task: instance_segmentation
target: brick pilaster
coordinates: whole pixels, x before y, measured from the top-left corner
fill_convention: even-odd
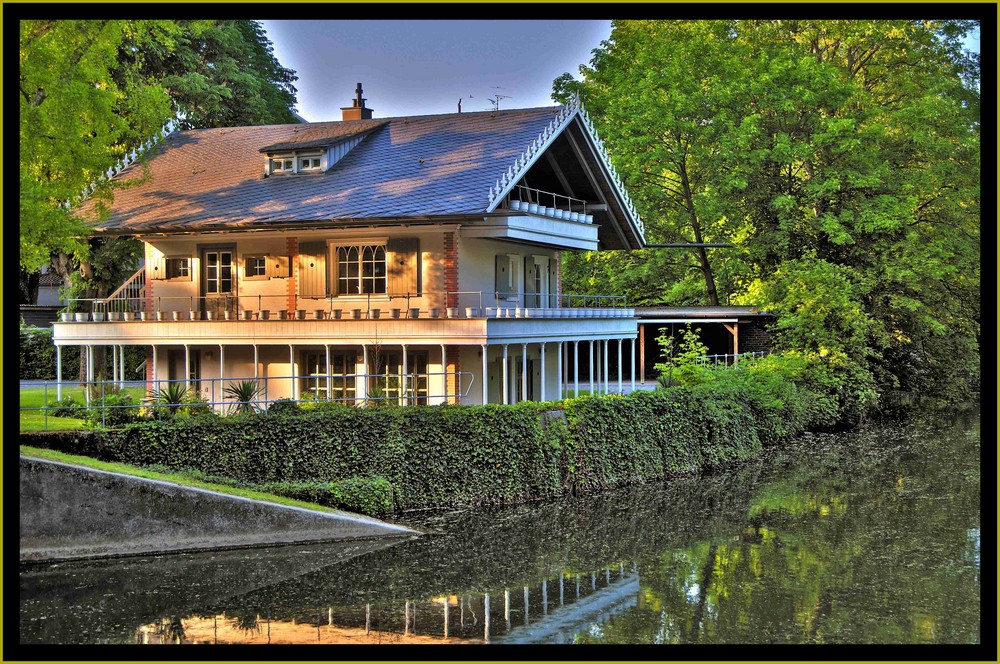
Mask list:
[[[153,319],[153,294],[154,282],[151,277],[151,272],[150,267],[152,263],[153,251],[150,245],[146,242],[145,247],[145,268],[146,272],[144,286],[144,311],[149,319]]]
[[[455,231],[449,231],[444,234],[444,259],[443,263],[444,271],[444,288],[449,294],[447,300],[446,307],[458,307],[458,296],[456,293],[459,289],[458,260],[457,243]]]
[[[298,258],[298,242],[297,237],[287,238],[287,249],[289,264],[289,277],[286,284],[287,292],[287,299],[286,308],[290,319],[294,317],[297,306],[297,284],[299,273]]]
[[[154,389],[154,385],[153,381],[154,377],[153,352],[152,346],[146,347],[146,393],[149,394]]]

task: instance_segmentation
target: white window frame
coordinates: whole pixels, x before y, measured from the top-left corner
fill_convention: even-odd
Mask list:
[[[376,238],[366,238],[346,239],[328,242],[328,265],[332,266],[329,271],[331,282],[329,290],[332,297],[341,298],[365,299],[369,298],[383,300],[388,300],[389,275],[389,253],[387,247],[388,237],[378,237]],[[359,249],[359,258],[362,249],[367,246],[382,247],[385,255],[385,291],[371,294],[361,292],[357,293],[340,293],[340,272],[339,249],[345,247],[353,247]],[[362,272],[359,268],[359,277]],[[362,286],[359,282],[359,291]]]
[[[163,260],[163,265],[164,273],[163,280],[168,281],[191,281],[193,268],[192,261],[190,256],[168,256],[164,255]],[[169,266],[172,261],[183,261],[183,268],[180,274],[174,276],[170,276],[170,270]]]
[[[265,280],[269,279],[268,272],[268,255],[264,254],[245,254],[243,257],[243,279],[251,281],[258,280]],[[249,270],[250,264],[254,260],[259,260],[263,262],[262,266],[263,272],[260,274],[251,274]]]
[[[536,278],[535,289],[535,293],[539,307],[544,308],[548,308],[549,297],[551,294],[549,280],[549,268],[551,257],[544,255],[532,255],[535,267]]]

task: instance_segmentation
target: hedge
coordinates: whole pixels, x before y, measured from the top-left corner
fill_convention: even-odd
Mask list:
[[[831,425],[844,410],[843,379],[833,373],[822,373],[802,358],[794,357],[727,371],[707,383],[613,396],[587,396],[556,403],[527,402],[511,405],[363,408],[341,407],[221,417],[210,416],[136,423],[90,436],[53,437],[52,445],[65,452],[87,454],[122,463],[196,471],[245,484],[371,513],[433,507],[502,504],[647,482],[757,456],[764,447],[813,427]]]

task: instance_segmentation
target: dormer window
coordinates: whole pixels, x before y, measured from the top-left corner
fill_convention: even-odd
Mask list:
[[[304,154],[297,152],[268,155],[265,164],[265,175],[276,174],[283,175],[297,173],[319,173],[324,170],[323,165],[324,159],[322,153],[317,153],[312,149],[310,153]]]
[[[299,171],[316,171],[320,169],[321,165],[321,159],[318,157],[307,157],[299,159]]]
[[[272,159],[272,172],[278,173],[279,172],[287,172],[289,173],[293,172],[293,159]]]

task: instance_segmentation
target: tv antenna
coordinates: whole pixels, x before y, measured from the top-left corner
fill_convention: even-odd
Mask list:
[[[502,99],[513,98],[509,96],[497,93],[492,97],[487,98],[493,105],[493,110],[496,111],[500,110],[499,107],[500,100]],[[498,90],[503,89],[501,86],[494,86],[494,89]]]

